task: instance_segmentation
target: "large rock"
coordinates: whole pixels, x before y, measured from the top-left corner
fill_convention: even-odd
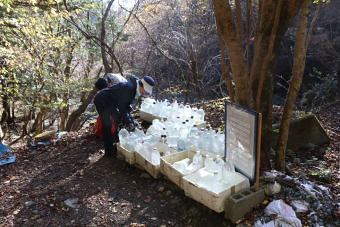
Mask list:
[[[287,149],[297,150],[309,144],[322,145],[330,142],[330,139],[314,114],[309,114],[304,116],[297,119],[291,121],[288,140]],[[279,125],[273,125],[273,133],[275,145],[278,138],[279,132],[277,129],[279,129]]]

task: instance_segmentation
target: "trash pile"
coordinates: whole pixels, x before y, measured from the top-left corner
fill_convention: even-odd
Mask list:
[[[282,200],[273,200],[265,209],[265,215],[268,216],[276,216],[276,219],[269,221],[271,222],[263,223],[263,222],[259,220],[255,223],[255,227],[274,227],[278,226],[285,227],[302,227],[301,221],[297,218],[294,210]]]
[[[266,190],[267,196],[273,196],[273,201],[265,208],[265,216],[260,218],[256,223],[255,226],[265,226],[269,227],[274,226],[302,226],[300,221],[296,216],[296,214],[306,216],[308,225],[311,226],[340,226],[340,221],[337,217],[336,211],[340,209],[340,205],[335,203],[333,198],[326,187],[309,181],[303,178],[293,178],[280,172],[274,171],[270,172],[266,172],[264,181],[269,178],[272,178],[272,182],[266,185],[268,186],[273,185],[279,185],[281,189],[272,194],[271,190]],[[272,219],[273,213],[277,216],[273,221]],[[288,205],[283,201],[288,201]]]

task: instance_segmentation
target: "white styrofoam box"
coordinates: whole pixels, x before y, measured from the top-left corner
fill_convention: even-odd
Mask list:
[[[131,165],[135,164],[136,160],[135,155],[136,152],[134,151],[130,151],[121,146],[119,145],[121,144],[117,144],[117,154],[119,158],[121,158],[127,162]]]
[[[141,111],[140,110],[138,114],[141,119],[150,123],[155,119],[160,119],[158,120],[164,119],[162,120],[167,120],[167,118],[162,118],[158,116],[151,114],[147,112]],[[198,129],[205,128],[207,126],[206,122],[197,122],[196,125]]]
[[[136,162],[140,167],[144,168],[144,170],[148,172],[153,178],[159,178],[161,173],[160,170],[160,164],[158,165],[156,165],[151,162],[145,158],[140,154],[137,152],[135,152]],[[167,146],[169,145],[160,142],[153,147],[160,152],[161,157],[164,156],[165,151],[171,151],[169,152],[174,153],[178,152],[174,149]]]
[[[151,122],[155,119],[157,119],[161,120],[161,117],[151,114],[147,112],[141,111],[139,111],[139,116],[141,119],[150,123],[153,123]],[[165,120],[166,120],[166,118],[162,118]]]
[[[225,201],[230,195],[248,187],[249,187],[249,183],[247,178],[243,175],[237,172],[232,173],[234,184],[224,184],[221,190],[215,191],[211,191],[199,185],[197,182],[204,177],[210,174],[213,176],[213,174],[205,170],[205,168],[203,168],[189,175],[183,177],[183,188],[186,195],[187,196],[201,203],[211,209],[219,213],[224,211],[224,207]]]
[[[183,189],[182,180],[182,179],[184,175],[172,166],[175,162],[188,158],[192,160],[195,153],[194,151],[184,151],[176,153],[167,156],[161,157],[160,165],[160,169],[161,173],[171,180],[174,183],[178,186]]]
[[[154,165],[153,163],[146,159],[141,155],[137,152],[136,153],[136,163],[152,176],[152,177],[156,179],[160,177],[161,173],[160,172],[160,165]]]

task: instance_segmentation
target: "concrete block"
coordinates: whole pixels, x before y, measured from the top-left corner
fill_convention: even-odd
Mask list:
[[[225,203],[225,218],[230,220],[234,223],[238,220],[242,218],[245,214],[251,211],[255,206],[263,201],[265,197],[264,190],[261,186],[257,192],[253,187],[241,191],[228,197],[228,198]]]

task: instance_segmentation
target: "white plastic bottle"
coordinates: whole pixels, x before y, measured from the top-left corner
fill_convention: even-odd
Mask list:
[[[127,146],[129,136],[129,132],[124,128],[120,130],[118,134],[120,143],[121,146],[127,149],[126,144]]]
[[[160,163],[160,155],[159,151],[154,148],[153,150],[152,148],[151,155],[151,159],[150,161],[155,165],[159,165]]]
[[[205,113],[203,109],[199,109],[197,112],[198,117],[198,121],[200,122],[204,122]]]

